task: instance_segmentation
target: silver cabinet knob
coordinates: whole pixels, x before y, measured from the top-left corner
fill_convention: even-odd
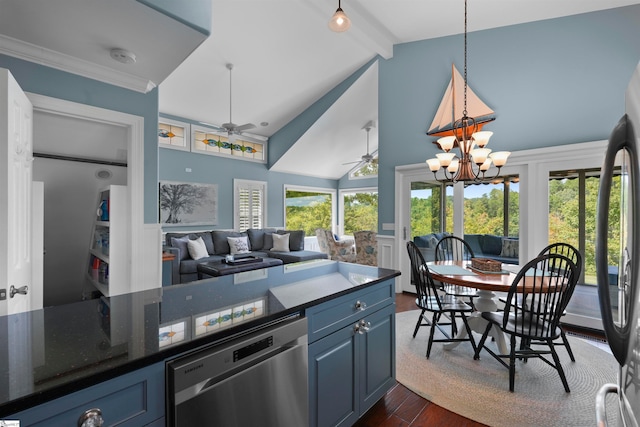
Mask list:
[[[91,408],[93,409],[86,410],[79,418],[77,423],[78,427],[100,427],[103,425],[104,421],[101,410],[98,408]]]
[[[359,334],[362,335],[366,333],[370,330],[371,324],[372,323],[365,321],[364,319],[354,325],[354,331]]]
[[[367,306],[366,302],[361,301],[357,300],[355,304],[355,308],[358,310],[363,311],[365,310]]]

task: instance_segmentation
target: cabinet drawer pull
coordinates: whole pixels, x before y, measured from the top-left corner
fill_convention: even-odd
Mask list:
[[[104,422],[100,408],[91,408],[93,409],[86,410],[79,418],[77,423],[78,427],[101,427]]]
[[[364,311],[367,307],[367,306],[366,302],[361,301],[357,300],[359,301],[356,301],[355,306],[356,310]]]
[[[371,323],[366,321],[364,319],[359,322],[355,324],[354,329],[355,332],[362,335],[366,333],[370,330],[371,326]]]

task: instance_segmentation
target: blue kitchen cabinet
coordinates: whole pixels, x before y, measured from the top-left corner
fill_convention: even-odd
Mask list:
[[[335,426],[350,426],[359,418],[395,384],[395,281],[391,280],[310,308],[307,312],[310,332],[309,359],[310,424],[314,427]]]
[[[6,419],[19,420],[21,426],[47,427],[54,426],[77,426],[79,419],[85,411],[96,408],[101,410],[105,426],[136,427],[147,425],[155,426],[162,425],[165,412],[165,362],[160,362],[73,393],[12,415]]]

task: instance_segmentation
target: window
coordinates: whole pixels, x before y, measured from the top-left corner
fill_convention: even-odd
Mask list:
[[[436,183],[420,181],[411,181],[411,205],[410,209],[411,221],[411,241],[415,237],[441,232],[442,228],[443,220],[442,216],[445,211],[441,208],[443,199],[442,194],[443,185]]]
[[[576,247],[583,255],[583,284],[597,285],[595,261],[595,232],[598,190],[600,182],[600,168],[574,170],[552,171],[549,175],[549,243],[566,242]],[[611,266],[617,266],[620,261],[620,232],[621,176],[616,174],[612,181],[609,221],[609,234],[608,257]]]
[[[164,118],[159,118],[158,143],[160,147],[189,151],[190,149],[189,141],[190,133],[190,125],[187,123],[177,121]]]
[[[515,176],[500,177],[488,183],[475,183],[466,185],[464,189],[464,234],[489,234],[498,236],[513,237],[519,237],[519,178]]]
[[[244,135],[233,135],[230,140],[228,135],[215,129],[197,125],[191,125],[192,152],[213,155],[230,157],[245,160],[266,163],[266,154],[267,142],[260,137]]]
[[[378,160],[377,156],[369,163],[361,163],[352,170],[349,174],[349,179],[353,179],[368,178],[373,177],[378,175]]]
[[[315,236],[315,230],[318,228],[325,228],[333,231],[336,191],[332,190],[303,187],[285,186],[285,228],[290,229],[299,229],[304,230],[307,236]]]
[[[266,223],[266,213],[265,209],[266,191],[266,184],[265,182],[234,179],[234,229],[240,231],[244,231],[250,228],[263,228]]]
[[[377,189],[369,188],[371,189],[346,190],[340,192],[340,218],[342,218],[343,229],[338,231],[344,235],[353,235],[353,232],[363,230],[377,231],[378,227],[378,196]]]

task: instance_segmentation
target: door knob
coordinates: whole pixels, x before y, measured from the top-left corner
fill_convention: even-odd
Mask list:
[[[12,298],[17,294],[27,295],[28,291],[28,287],[27,285],[21,286],[23,287],[16,288],[12,285],[11,284],[10,291],[10,298]]]

